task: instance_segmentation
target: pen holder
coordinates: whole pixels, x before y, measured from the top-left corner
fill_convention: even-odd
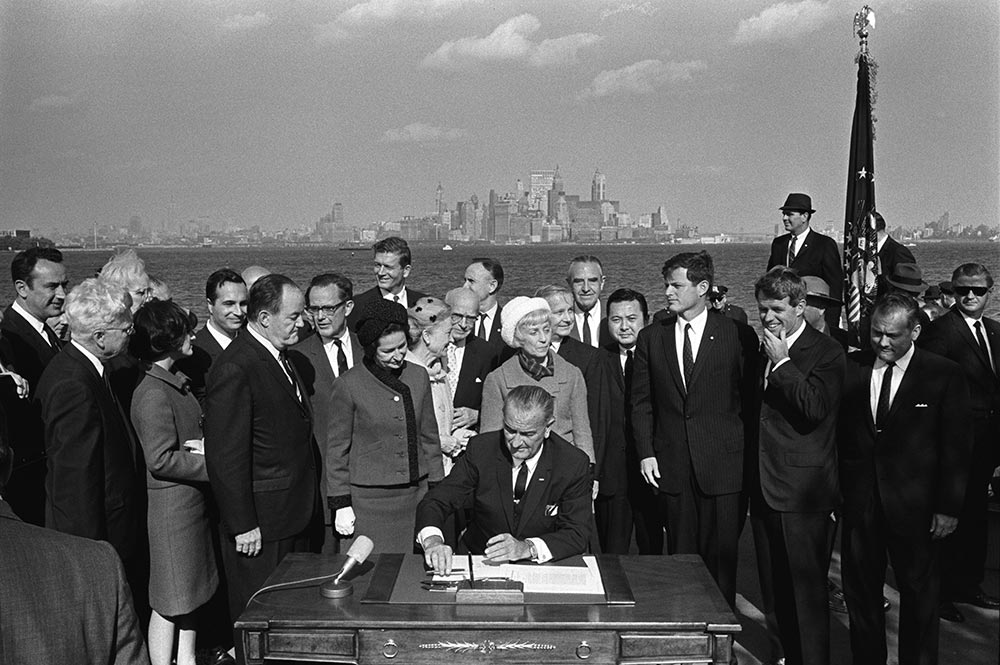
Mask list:
[[[493,605],[524,604],[523,583],[507,579],[491,579],[472,582],[465,580],[458,583],[456,597],[456,604],[482,604]]]

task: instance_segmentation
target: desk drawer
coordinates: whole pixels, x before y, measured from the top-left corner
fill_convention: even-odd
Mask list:
[[[266,632],[246,632],[244,641],[248,663],[260,663],[266,660],[313,661],[333,663],[357,663],[357,640],[355,631],[345,630],[272,629]]]
[[[610,631],[558,631],[536,630],[509,631],[387,630],[360,630],[359,635],[360,662],[365,663],[399,663],[407,665],[440,665],[443,661],[453,665],[461,663],[475,663],[512,665],[545,663],[550,664],[588,663],[611,664],[616,662],[617,652],[616,634]]]

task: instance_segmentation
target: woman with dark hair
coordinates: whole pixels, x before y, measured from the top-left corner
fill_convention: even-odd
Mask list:
[[[338,414],[331,423],[327,454],[328,503],[333,514],[335,535],[348,536],[358,533],[371,537],[381,553],[409,553],[415,551],[414,526],[416,505],[426,492],[428,484],[440,481],[443,477],[440,443],[428,374],[424,368],[404,361],[410,339],[407,310],[397,303],[379,299],[368,304],[357,321],[356,334],[364,350],[364,361],[346,372],[335,382],[331,401]]]
[[[143,363],[145,373],[134,393],[131,406],[131,418],[142,447],[147,469],[148,511],[148,533],[150,549],[150,571],[149,594],[152,611],[148,635],[151,665],[170,665],[176,640],[176,665],[194,665],[196,633],[193,613],[211,598],[218,584],[217,568],[212,548],[205,494],[208,482],[201,429],[201,411],[198,401],[189,390],[187,377],[173,368],[177,360],[192,354],[191,340],[196,318],[171,301],[150,300],[135,313],[130,352]]]

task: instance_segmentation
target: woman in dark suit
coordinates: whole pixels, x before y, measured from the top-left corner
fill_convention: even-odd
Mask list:
[[[175,360],[192,354],[191,340],[194,324],[193,317],[173,302],[153,300],[142,306],[135,315],[131,351],[143,363],[145,373],[134,393],[131,406],[131,418],[142,447],[147,469],[148,511],[148,533],[150,548],[150,604],[153,610],[149,626],[148,641],[151,665],[170,665],[176,637],[178,665],[194,665],[196,632],[192,613],[211,598],[218,584],[217,568],[212,549],[205,493],[208,479],[203,452],[200,405],[189,389],[187,376],[173,370]]]
[[[358,320],[356,334],[365,351],[363,362],[342,375],[334,385],[331,408],[338,410],[330,425],[327,455],[328,498],[337,535],[348,536],[358,533],[371,537],[380,552],[410,553],[414,551],[413,529],[416,505],[426,492],[428,483],[436,483],[443,478],[440,442],[428,374],[424,368],[405,361],[409,340],[407,311],[401,305],[381,298],[368,304]]]

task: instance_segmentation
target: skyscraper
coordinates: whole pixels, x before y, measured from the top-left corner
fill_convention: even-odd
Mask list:
[[[547,194],[553,187],[555,171],[535,169],[530,172],[529,210],[545,213],[547,205]]]
[[[444,191],[440,181],[435,191],[435,213],[440,221],[445,208],[443,195]]]
[[[604,201],[606,198],[606,177],[598,170],[596,170],[592,180],[591,201],[596,202]]]

